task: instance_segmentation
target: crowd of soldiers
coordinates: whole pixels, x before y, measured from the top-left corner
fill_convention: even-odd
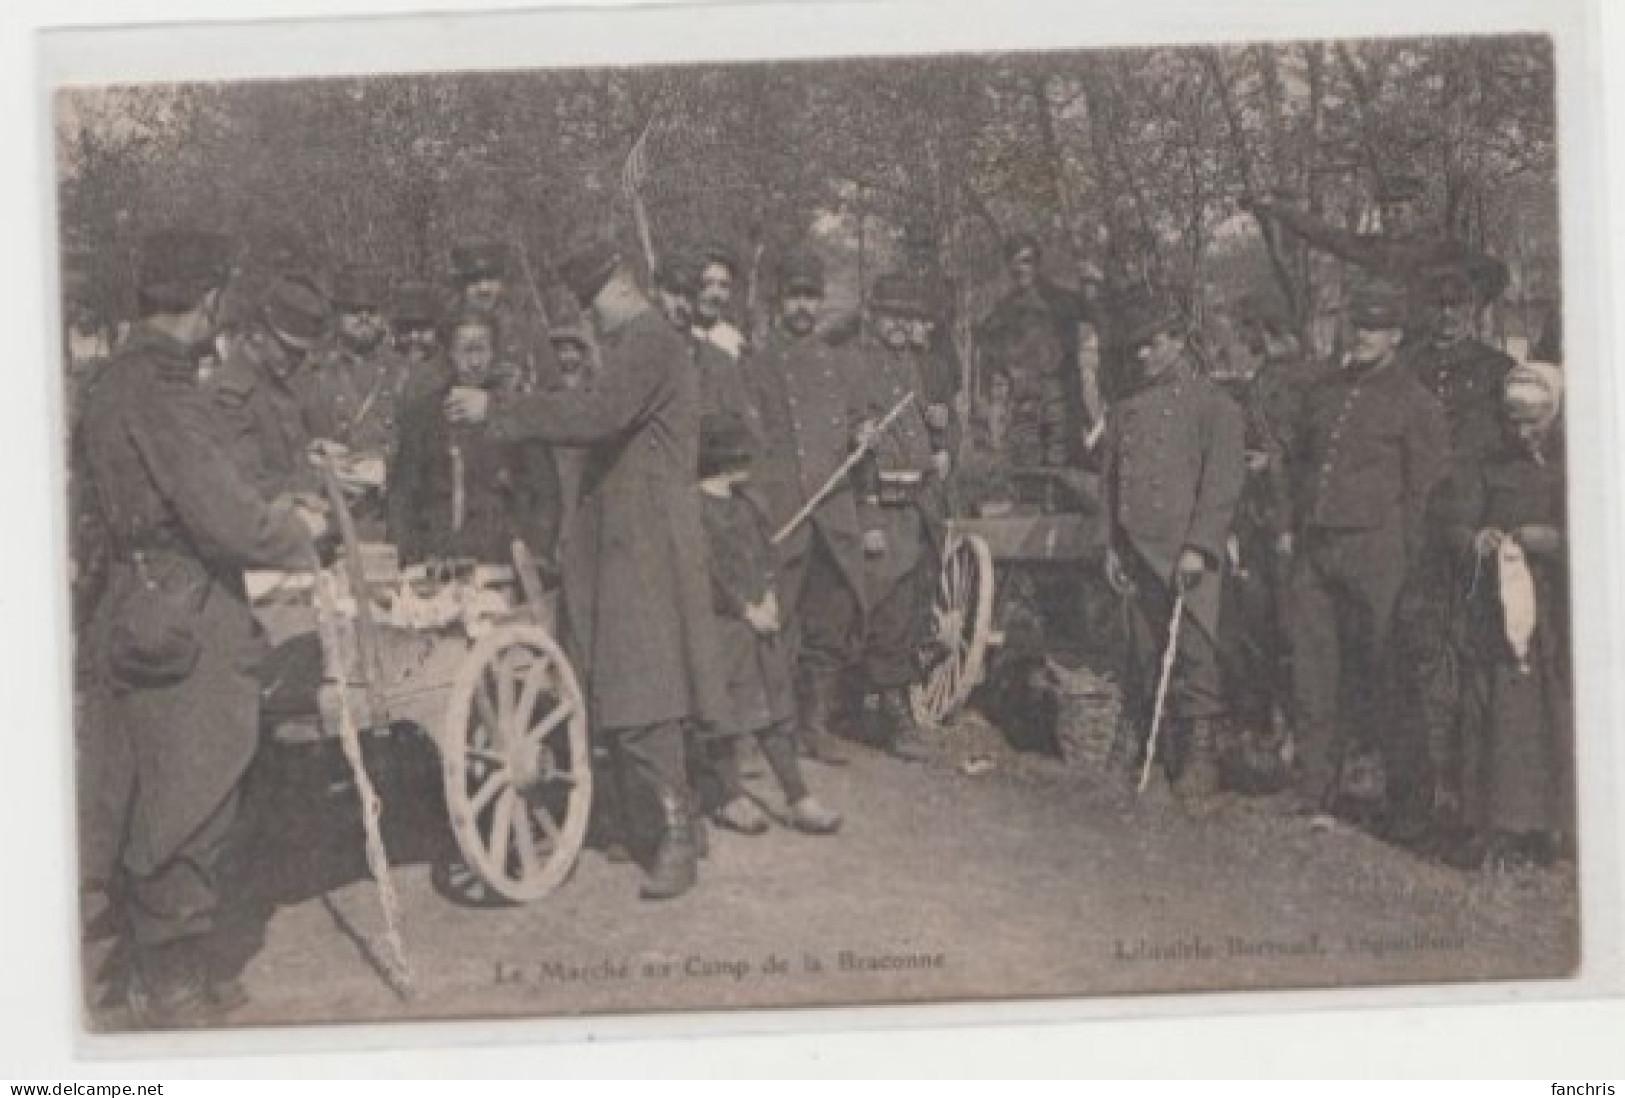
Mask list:
[[[1417,226],[1418,180],[1395,179],[1379,190],[1383,232],[1369,235],[1336,231],[1290,205],[1258,201],[1256,215],[1344,259],[1352,268],[1345,314],[1346,350],[1334,362],[1309,362],[1287,309],[1249,301],[1241,317],[1260,364],[1241,385],[1205,378],[1179,311],[1153,299],[1120,312],[1120,349],[1141,368],[1135,386],[1111,406],[1102,447],[1103,487],[1111,531],[1105,570],[1111,587],[1129,600],[1128,737],[1118,745],[1125,761],[1143,762],[1162,657],[1175,645],[1164,705],[1172,736],[1163,760],[1176,792],[1199,807],[1226,793],[1280,793],[1289,809],[1326,828],[1342,820],[1454,865],[1503,867],[1547,864],[1573,855],[1574,809],[1560,347],[1545,337],[1532,361],[1519,363],[1479,339],[1480,319],[1507,285],[1507,270],[1494,258]]]
[[[1183,803],[1204,811],[1234,792],[1279,792],[1316,821],[1341,816],[1461,858],[1552,858],[1572,835],[1559,370],[1541,363],[1517,366],[1474,336],[1500,265],[1462,249],[1391,235],[1352,258],[1384,278],[1352,296],[1350,350],[1340,363],[1307,365],[1285,312],[1250,316],[1263,364],[1241,392],[1227,394],[1203,369],[1181,311],[1164,295],[1063,290],[1043,276],[1040,242],[1020,235],[1005,247],[1012,287],[976,331],[990,352],[978,392],[963,395],[936,282],[908,266],[874,281],[857,324],[828,308],[825,263],[807,246],[774,261],[769,324],[750,334],[735,323],[741,266],[726,247],[670,248],[643,286],[627,256],[600,238],[569,250],[544,296],[506,246],[474,243],[454,249],[455,292],[355,267],[328,281],[276,262],[243,263],[221,236],[176,229],[151,237],[140,260],[138,318],[117,340],[69,342],[69,359],[90,358],[73,409],[76,562],[88,709],[79,726],[86,910],[115,885],[136,962],[131,1003],[154,1025],[218,1016],[240,993],[209,974],[201,952],[220,904],[215,875],[257,739],[261,637],[243,587],[244,568],[314,569],[332,558],[334,518],[315,468],[329,462],[365,537],[395,544],[404,563],[458,558],[503,564],[523,541],[561,595],[561,633],[584,682],[594,736],[610,766],[599,829],[643,869],[641,896],[664,900],[692,890],[709,842],[703,820],[751,836],[772,826],[741,780],[740,747],[753,743],[782,791],[789,827],[830,836],[843,819],[811,792],[801,764],[846,765],[853,738],[912,761],[929,755],[907,695],[944,653],[928,627],[951,484],[962,455],[1098,472],[1108,531],[1104,578],[1127,608],[1129,668],[1115,762],[1138,771],[1164,727],[1157,759]],[[1101,371],[1078,370],[1082,331],[1098,333]],[[1258,215],[1312,233],[1296,212],[1271,206]],[[1533,615],[1514,629],[1514,589]]]

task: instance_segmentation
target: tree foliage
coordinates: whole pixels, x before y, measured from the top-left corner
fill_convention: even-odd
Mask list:
[[[156,225],[187,221],[234,231],[251,256],[279,252],[321,267],[365,259],[417,277],[442,277],[450,244],[461,236],[502,237],[521,249],[539,279],[575,234],[590,229],[619,233],[634,247],[622,174],[629,151],[644,131],[650,174],[643,191],[658,248],[717,239],[754,261],[810,234],[819,237],[849,293],[899,258],[904,225],[923,225],[968,317],[997,291],[999,239],[1018,228],[1046,237],[1060,281],[1088,262],[1114,282],[1173,286],[1200,312],[1244,293],[1275,293],[1303,320],[1322,309],[1337,288],[1314,256],[1240,212],[1243,196],[1285,192],[1329,219],[1358,228],[1368,217],[1372,179],[1401,169],[1423,177],[1438,225],[1511,261],[1517,294],[1556,294],[1556,129],[1552,45],[1541,37],[1484,37],[1299,43],[630,69],[479,73],[64,90],[57,101],[61,226],[66,253],[85,264],[103,310],[121,312],[135,240]]]

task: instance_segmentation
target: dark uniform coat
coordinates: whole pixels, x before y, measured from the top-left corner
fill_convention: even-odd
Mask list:
[[[1238,396],[1246,418],[1247,474],[1233,526],[1237,566],[1226,578],[1221,645],[1232,704],[1241,711],[1253,731],[1269,732],[1278,701],[1285,712],[1290,692],[1286,611],[1290,559],[1277,553],[1279,537],[1292,531],[1290,472],[1287,467],[1286,444],[1302,398],[1307,367],[1295,354],[1266,358]]]
[[[394,449],[397,426],[412,369],[411,363],[384,345],[364,357],[335,344],[321,352],[296,376],[292,388],[300,404],[305,426],[311,438],[339,442],[354,452],[387,457]]]
[[[267,500],[285,492],[320,493],[321,482],[307,455],[311,437],[304,424],[303,410],[292,384],[276,376],[238,350],[228,355],[207,381],[231,460]]]
[[[694,490],[698,458],[698,399],[686,340],[655,310],[645,310],[602,338],[603,367],[592,383],[577,390],[493,396],[488,428],[493,439],[514,442],[533,440],[590,447],[577,512],[561,550],[566,608],[572,643],[583,662],[597,728],[632,728],[688,718],[712,724],[727,718],[727,700],[715,633],[704,535]]]
[[[776,532],[811,498],[850,453],[856,428],[864,417],[866,403],[860,394],[867,389],[861,365],[848,347],[832,347],[815,335],[796,340],[782,334],[767,343],[753,359],[750,369],[764,434],[764,447],[753,476],[767,503],[772,526]],[[852,478],[847,476],[779,549],[782,564],[781,595],[787,612],[793,611],[801,596],[800,588],[814,528],[821,535],[844,579],[867,606],[862,530]]]
[[[1263,467],[1250,474],[1242,505],[1248,524],[1272,536],[1292,531],[1292,494],[1288,447],[1294,425],[1299,422],[1309,371],[1308,365],[1296,356],[1265,360],[1243,393],[1242,405],[1246,418],[1246,450],[1263,457]]]
[[[1471,458],[1496,448],[1501,440],[1500,413],[1503,384],[1514,363],[1512,359],[1478,340],[1469,337],[1443,347],[1428,343],[1421,344],[1406,358],[1414,376],[1443,407],[1449,428],[1452,453],[1459,458]]]
[[[759,731],[794,717],[795,707],[787,640],[781,636],[759,636],[743,617],[746,604],[758,604],[776,587],[775,562],[765,507],[752,491],[740,490],[725,498],[700,492],[700,505],[710,555],[713,603],[731,705],[727,731],[737,734]]]
[[[865,555],[866,596],[875,604],[923,565],[935,571],[936,548],[940,546],[942,524],[945,514],[940,487],[931,464],[932,438],[923,412],[931,397],[925,363],[913,353],[895,354],[878,345],[867,345],[860,361],[861,374],[854,392],[861,418],[877,422],[910,393],[915,397],[879,439],[874,457],[865,460],[857,470],[859,523],[864,532],[877,530],[885,534],[885,552]],[[888,490],[883,482],[890,473],[918,476],[918,486],[899,493]]]
[[[241,574],[244,568],[294,568],[315,559],[306,529],[286,502],[267,503],[221,444],[218,399],[198,388],[195,361],[180,344],[157,331],[140,326],[89,392],[83,427],[89,475],[109,533],[114,560],[109,586],[98,608],[90,636],[96,673],[111,702],[107,734],[124,737],[134,765],[134,800],[123,861],[131,871],[144,876],[162,865],[223,802],[248,766],[257,746],[259,685],[255,672],[264,646],[245,598]],[[113,680],[111,660],[113,637],[122,629],[139,628],[131,595],[145,582],[155,588],[199,643],[198,661],[184,677],[158,687]]]
[[[1339,755],[1351,745],[1380,738],[1393,805],[1409,805],[1425,786],[1426,755],[1397,712],[1400,658],[1394,647],[1394,618],[1401,590],[1425,543],[1428,497],[1445,469],[1449,438],[1443,410],[1396,356],[1372,368],[1336,367],[1318,371],[1305,392],[1301,415],[1289,447],[1297,531],[1291,599],[1295,707],[1300,737],[1298,761],[1306,794],[1327,797],[1336,787]]]
[[[1244,486],[1244,418],[1237,406],[1187,360],[1173,365],[1164,377],[1120,401],[1108,417],[1102,485],[1111,526],[1111,543],[1122,554],[1135,553],[1171,590],[1180,553],[1188,547],[1200,551],[1216,571],[1223,564],[1233,516]],[[1210,637],[1216,637],[1221,584],[1204,581],[1187,594],[1186,609]]]
[[[1424,540],[1428,495],[1445,471],[1450,436],[1442,408],[1396,357],[1389,363],[1364,372],[1334,367],[1320,369],[1305,390],[1299,419],[1288,445],[1287,464],[1293,472],[1293,503],[1298,530],[1370,530],[1392,526],[1402,537],[1406,562],[1413,561]]]

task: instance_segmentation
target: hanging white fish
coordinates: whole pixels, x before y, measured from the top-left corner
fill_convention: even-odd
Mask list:
[[[1519,665],[1520,673],[1527,674],[1529,670],[1528,658],[1531,641],[1535,630],[1538,609],[1534,582],[1523,548],[1509,536],[1501,540],[1497,556],[1498,584],[1505,634]]]

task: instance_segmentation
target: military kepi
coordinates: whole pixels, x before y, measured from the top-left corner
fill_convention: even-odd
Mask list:
[[[825,292],[825,269],[821,258],[809,249],[798,248],[785,255],[779,267],[780,291],[782,295],[803,294],[822,296]]]
[[[349,265],[340,271],[334,282],[332,297],[334,307],[341,312],[378,311],[383,304],[385,280],[381,271],[374,267],[362,265]]]
[[[1409,315],[1409,302],[1405,294],[1399,288],[1384,284],[1375,284],[1359,288],[1352,294],[1349,309],[1351,322],[1355,327],[1370,330],[1405,329]]]
[[[330,320],[326,301],[312,284],[300,278],[282,277],[274,280],[266,292],[263,309],[266,322],[284,342],[303,349],[311,349],[328,334]]]

